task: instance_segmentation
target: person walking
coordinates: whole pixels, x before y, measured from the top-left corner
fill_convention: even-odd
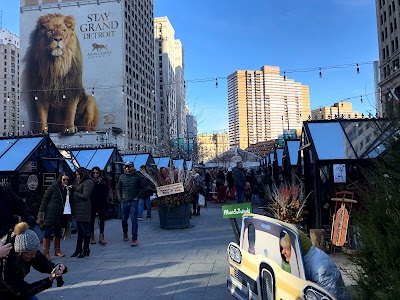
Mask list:
[[[91,233],[90,244],[96,244],[96,240],[94,236],[94,226],[96,217],[96,213],[98,214],[99,222],[100,235],[99,236],[99,245],[106,245],[107,243],[104,237],[105,223],[105,218],[107,207],[108,201],[109,189],[105,178],[101,176],[101,172],[100,167],[96,166],[92,168],[92,179],[94,183],[93,191],[90,198],[91,202]]]
[[[139,200],[138,215],[138,220],[143,220],[144,205],[146,205],[146,219],[151,219],[151,206],[150,195],[151,197],[155,191],[156,193],[156,189],[153,183],[147,178],[143,175],[143,180],[145,191],[143,194],[144,195],[144,199]],[[143,174],[147,173],[146,168],[143,164],[140,168],[140,173]]]
[[[14,216],[20,216],[22,220],[27,222],[32,228],[36,225],[36,220],[33,216],[31,210],[25,201],[15,193],[11,187],[7,186],[0,185],[0,237],[2,237],[12,230],[18,222],[17,218]]]
[[[92,193],[94,186],[94,182],[89,176],[89,172],[85,168],[81,167],[76,170],[75,190],[73,194],[73,200],[71,206],[72,212],[72,216],[76,221],[78,232],[76,247],[75,252],[70,256],[73,257],[84,258],[85,256],[89,256],[90,252],[89,246],[91,233],[90,229],[91,215],[91,206],[90,197]],[[81,247],[83,242],[83,248]]]
[[[136,171],[132,162],[126,162],[124,165],[124,173],[119,177],[117,185],[117,190],[119,199],[121,202],[122,226],[123,234],[123,241],[129,241],[128,234],[128,218],[131,218],[132,233],[131,246],[135,248],[138,244],[137,236],[138,238],[138,212],[139,200],[144,198],[144,194],[145,190],[144,186],[143,177],[140,173]]]
[[[69,173],[61,173],[55,183],[48,187],[42,199],[38,214],[37,221],[44,231],[43,244],[43,253],[48,260],[51,260],[49,252],[50,252],[50,245],[52,238],[52,234],[54,234],[54,244],[55,256],[59,257],[63,257],[65,256],[60,249],[62,235],[61,230],[67,226],[68,216],[63,214],[67,196],[69,197],[71,191],[72,193],[71,179]]]
[[[244,195],[246,184],[246,177],[244,172],[243,163],[241,162],[237,162],[237,166],[233,169],[233,176],[234,182],[237,198],[237,203],[243,203],[244,201]]]
[[[200,214],[199,195],[202,194],[205,198],[205,190],[203,186],[203,183],[202,178],[197,169],[194,169],[192,180],[192,184],[190,192],[190,194],[192,197],[192,202],[193,210],[192,215],[197,216],[201,215]]]
[[[232,200],[234,197],[234,184],[233,173],[231,168],[229,168],[227,172],[226,177],[228,188],[228,193],[227,191],[228,196],[229,197],[227,198]]]

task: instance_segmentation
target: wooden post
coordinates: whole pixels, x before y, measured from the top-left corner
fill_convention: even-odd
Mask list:
[[[325,234],[325,230],[323,229],[310,229],[310,238],[313,245],[318,248],[324,251],[326,250],[326,246],[325,241],[326,241]]]

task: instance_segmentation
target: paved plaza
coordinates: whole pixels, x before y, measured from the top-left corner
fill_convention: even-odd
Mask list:
[[[139,221],[139,247],[130,247],[130,242],[123,242],[122,237],[121,221],[116,219],[106,221],[105,236],[108,242],[107,246],[91,245],[90,256],[82,259],[69,257],[75,250],[76,234],[70,240],[62,241],[62,250],[67,256],[63,258],[53,258],[53,262],[63,262],[68,268],[69,272],[64,277],[65,285],[57,289],[55,282],[52,288],[37,295],[39,299],[175,299],[232,299],[226,288],[226,277],[229,271],[227,260],[227,245],[235,239],[229,219],[223,219],[221,209],[222,204],[210,203],[209,208],[202,209],[201,216],[192,216],[190,228],[179,230],[162,230],[159,226],[158,211],[152,211],[152,219]],[[347,285],[353,284],[346,273],[349,268],[349,262],[339,253],[333,256],[341,268]],[[32,269],[26,280],[30,282],[46,277]],[[54,255],[53,244],[50,253]],[[96,240],[98,237],[98,229],[96,229]]]

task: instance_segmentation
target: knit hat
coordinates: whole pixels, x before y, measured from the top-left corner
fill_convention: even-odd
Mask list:
[[[30,230],[28,224],[24,222],[22,222],[17,224],[14,228],[14,234],[16,235],[14,245],[15,252],[21,253],[26,252],[34,252],[38,250],[40,243],[39,239],[37,235],[34,231]]]
[[[298,232],[300,240],[300,244],[302,251],[303,255],[306,255],[308,253],[312,246],[312,242],[311,242],[310,238],[307,237],[304,232],[303,232],[299,230]]]

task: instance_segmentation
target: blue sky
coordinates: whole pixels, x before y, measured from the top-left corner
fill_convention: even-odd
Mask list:
[[[344,68],[334,68],[322,70],[323,76],[319,78],[318,70],[311,72],[294,72],[286,75],[292,79],[310,87],[311,109],[332,104],[339,101],[351,101],[354,109],[360,112],[375,111],[374,86],[372,64],[361,65],[364,62],[370,62],[378,59],[378,47],[375,4],[374,0],[259,0],[246,1],[232,0],[205,0],[199,1],[177,0],[155,0],[155,17],[167,16],[175,30],[175,38],[181,40],[185,51],[185,73],[187,92],[187,100],[189,108],[198,119],[200,133],[205,133],[228,129],[227,87],[225,78],[236,70],[255,70],[264,65],[279,66],[282,71],[305,69],[360,63],[360,75],[356,73],[356,67]],[[8,29],[19,34],[19,1],[0,0],[3,13],[3,29]],[[194,82],[200,79],[212,79],[208,82]],[[215,88],[215,80],[218,76],[218,84]],[[359,97],[363,98],[362,104]]]

